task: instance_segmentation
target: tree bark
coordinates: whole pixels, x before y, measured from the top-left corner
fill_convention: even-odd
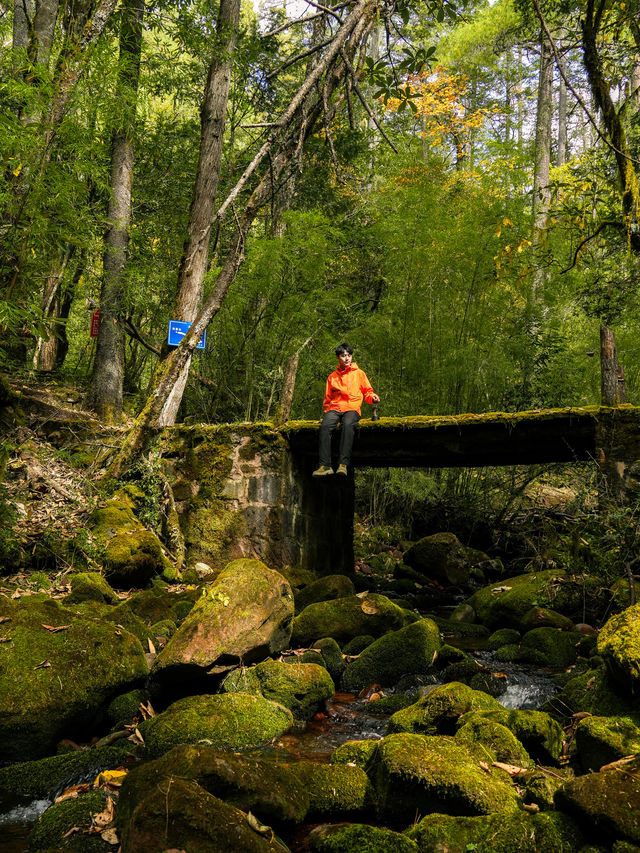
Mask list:
[[[118,423],[122,420],[125,334],[122,325],[123,321],[124,279],[130,224],[134,157],[133,140],[142,40],[142,25],[144,13],[144,0],[128,0],[123,8],[120,35],[119,77],[118,86],[123,109],[121,125],[113,132],[112,139],[110,188],[111,194],[107,214],[109,225],[105,240],[100,306],[100,320],[92,382],[91,403],[98,416],[107,423]]]
[[[69,248],[47,278],[40,310],[47,319],[47,334],[37,338],[33,359],[33,365],[34,369],[45,372],[53,371],[55,365],[59,340],[58,333],[58,322],[60,317],[61,301],[60,290],[63,277],[72,252]]]
[[[21,74],[24,70],[24,61],[29,40],[29,25],[34,13],[34,0],[13,0],[13,22],[12,45],[12,67],[14,75]]]
[[[540,235],[546,228],[550,197],[549,182],[550,168],[551,136],[553,108],[552,90],[554,61],[552,49],[544,33],[541,42],[538,97],[536,116],[535,143],[535,156],[533,198],[534,230]]]
[[[557,147],[556,166],[562,166],[566,162],[567,156],[567,119],[568,109],[567,86],[561,73],[559,82],[558,99],[558,126]],[[566,56],[562,42],[563,34],[562,32],[558,45],[558,49],[559,63],[562,71],[566,74],[567,67]]]
[[[33,64],[43,67],[48,67],[59,7],[58,0],[37,0],[35,13],[30,31],[30,36],[27,51],[30,60]]]
[[[617,351],[614,331],[606,326],[601,326],[600,331],[601,388],[601,405],[615,407],[620,404],[619,391]]]

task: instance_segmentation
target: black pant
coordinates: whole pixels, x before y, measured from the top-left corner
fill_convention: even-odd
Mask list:
[[[339,464],[350,465],[351,455],[356,425],[360,418],[358,412],[351,410],[340,412],[331,410],[324,413],[319,433],[319,465],[331,467],[331,435],[340,421],[341,423],[340,445],[339,452]]]

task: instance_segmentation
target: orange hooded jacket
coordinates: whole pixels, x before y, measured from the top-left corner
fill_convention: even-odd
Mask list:
[[[353,362],[345,368],[338,367],[327,379],[324,403],[324,412],[334,410],[340,412],[354,410],[361,414],[361,406],[363,399],[372,404],[372,397],[375,393],[364,371],[358,368],[357,363]]]

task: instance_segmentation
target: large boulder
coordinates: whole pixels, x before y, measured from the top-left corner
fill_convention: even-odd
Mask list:
[[[152,672],[155,678],[175,680],[224,673],[241,663],[246,665],[288,647],[294,611],[294,602],[291,587],[284,577],[256,559],[238,559],[229,563],[213,582],[204,588],[201,596],[180,627],[154,661]]]
[[[5,642],[1,645],[0,666],[0,761],[22,761],[47,755],[61,737],[89,735],[103,708],[115,694],[122,692],[146,676],[148,669],[143,649],[138,639],[118,625],[81,617],[52,600],[39,601],[23,597],[19,602],[0,598],[0,614]]]
[[[266,826],[263,831],[257,831],[261,826],[254,818],[208,792],[194,781],[162,777],[136,806],[127,822],[122,828],[122,853],[158,853],[158,851],[181,850],[191,853],[228,853],[233,850],[245,853],[287,853],[287,848],[275,839],[272,831]]]
[[[344,575],[335,574],[322,577],[305,586],[301,590],[294,593],[295,599],[296,613],[300,612],[311,604],[343,597],[355,595],[356,591],[352,580]]]
[[[579,853],[585,841],[578,824],[565,815],[546,812],[531,815],[524,811],[512,811],[507,813],[473,817],[455,817],[439,814],[428,815],[405,834],[416,842],[420,851],[446,851],[450,853],[515,853]]]
[[[518,660],[549,667],[563,669],[575,663],[578,655],[577,646],[583,638],[578,632],[561,630],[557,628],[545,626],[534,628],[526,632],[522,638],[518,654]]]
[[[457,739],[486,746],[496,757],[498,761],[527,769],[533,767],[533,761],[523,745],[508,727],[494,720],[471,713],[464,724],[460,726],[455,736]]]
[[[581,577],[573,578],[562,571],[546,570],[507,578],[476,591],[465,604],[474,609],[476,620],[494,630],[506,626],[520,631],[527,625],[528,615],[533,606],[547,607],[572,619],[581,620],[585,604],[589,605],[587,614],[589,618],[607,604],[596,593],[600,590],[598,579]]]
[[[262,697],[238,693],[223,694],[186,697],[173,703],[166,711],[142,723],[140,727],[147,747],[147,753],[150,758],[158,757],[179,744],[192,744],[203,743],[222,750],[239,751],[262,747],[288,729],[293,723],[293,716],[287,708]]]
[[[403,610],[382,594],[365,594],[342,597],[338,599],[312,604],[305,608],[294,620],[292,639],[292,643],[298,645],[310,645],[321,638],[330,637],[339,642],[350,640],[360,635],[368,634],[378,637],[387,632],[401,628],[406,624],[406,617]]]
[[[640,725],[640,709],[632,699],[618,694],[612,685],[606,669],[602,666],[571,678],[564,686],[561,691],[543,705],[542,709],[558,719],[564,720],[579,712],[585,712],[599,716],[624,716],[630,718],[636,725]]]
[[[118,598],[114,591],[104,577],[100,572],[78,572],[67,575],[65,581],[71,585],[71,590],[65,599],[65,603],[78,603],[84,601],[95,601],[112,605],[118,603]]]
[[[322,666],[311,663],[292,664],[271,660],[256,665],[246,670],[236,670],[225,679],[222,688],[225,692],[230,692],[257,694],[287,707],[297,720],[310,720],[322,703],[333,695],[335,691],[334,684],[327,670]]]
[[[624,757],[634,754],[640,753],[640,728],[629,720],[621,717],[607,717],[589,716],[580,720],[576,728],[574,737],[579,759],[585,772],[596,771],[605,765]]]
[[[564,733],[558,722],[547,713],[535,710],[506,709],[498,705],[497,709],[487,710],[477,709],[462,716],[458,722],[462,726],[479,718],[491,720],[508,728],[523,745],[530,756],[535,760],[543,764],[556,763],[562,752]]]
[[[361,853],[371,853],[377,851],[388,853],[418,853],[419,849],[415,843],[404,835],[389,829],[360,824],[345,824],[331,826],[325,824],[313,829],[308,838],[309,849],[314,853]]]
[[[409,822],[419,816],[434,812],[463,815],[505,812],[518,808],[519,800],[517,792],[507,773],[491,766],[486,750],[479,746],[444,736],[428,736],[402,733],[385,737],[379,744],[369,775],[373,779],[378,797],[378,811],[381,818]]]
[[[495,699],[484,692],[475,690],[458,682],[450,682],[436,688],[409,707],[392,714],[387,727],[387,734],[406,732],[434,735],[439,734],[454,734],[458,720],[463,714],[475,710],[498,710],[503,707]]]
[[[611,675],[618,685],[627,692],[636,693],[640,688],[640,603],[637,603],[610,618],[599,633],[597,646],[598,652],[603,658]]]
[[[623,766],[581,776],[567,782],[556,793],[555,801],[558,808],[569,813],[585,828],[585,832],[601,834],[610,843],[617,839],[623,839],[640,845],[640,822],[638,818],[640,811],[640,756],[636,756]]]
[[[472,551],[464,546],[454,534],[449,532],[441,532],[424,538],[410,547],[404,554],[403,559],[404,563],[424,576],[448,585],[460,586],[468,581],[471,568],[478,560],[478,552]],[[483,554],[482,558],[488,560],[487,556]]]
[[[109,847],[98,833],[89,834],[90,829],[96,816],[104,812],[107,805],[106,793],[101,789],[96,789],[51,805],[38,819],[29,838],[28,850],[32,853],[41,853],[41,851],[54,851],[69,850],[78,853],[103,853]]]
[[[431,619],[423,619],[400,630],[386,634],[367,647],[348,667],[342,678],[342,686],[345,690],[357,692],[369,684],[394,685],[405,674],[426,674],[433,664],[441,644],[437,625]]]

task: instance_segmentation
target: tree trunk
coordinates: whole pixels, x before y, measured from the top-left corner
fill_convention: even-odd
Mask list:
[[[128,246],[134,157],[132,136],[134,128],[142,41],[142,25],[144,13],[144,0],[128,0],[123,8],[120,35],[119,77],[118,84],[123,109],[121,126],[112,135],[110,198],[107,215],[110,224],[106,235],[100,303],[100,320],[92,382],[91,403],[98,416],[107,423],[118,423],[122,419],[125,337],[122,325],[124,290],[124,277]]]
[[[43,298],[41,304],[42,315],[51,321],[46,323],[47,334],[37,338],[33,359],[33,368],[40,371],[49,372],[53,370],[55,365],[59,340],[58,333],[58,323],[60,316],[61,302],[60,289],[63,276],[72,253],[72,249],[68,249],[47,278],[45,285]]]
[[[59,5],[57,0],[37,0],[35,14],[30,31],[30,36],[27,50],[30,61],[35,65],[48,68],[50,55],[58,14]]]
[[[199,158],[186,238],[178,276],[178,288],[173,319],[190,322],[194,320],[202,301],[204,275],[206,271],[215,200],[220,176],[226,114],[233,58],[235,51],[240,10],[240,0],[221,0],[212,54],[201,112],[201,132]],[[175,422],[186,384],[191,360],[190,355],[163,411],[163,419],[168,425]],[[167,354],[169,349],[165,346],[162,351]]]
[[[536,232],[541,233],[545,230],[550,200],[549,180],[550,170],[551,135],[553,107],[552,90],[554,61],[552,49],[544,33],[541,43],[538,96],[536,116],[535,143],[535,169],[534,174],[533,197],[534,228]]]
[[[34,13],[34,0],[14,0],[13,5],[12,61],[12,67],[14,75],[23,74],[27,46],[29,41],[29,25]]]
[[[284,367],[282,385],[279,402],[274,417],[274,423],[279,425],[289,420],[292,405],[300,353],[298,350],[288,359]]]
[[[567,87],[562,73],[560,76],[558,95],[558,128],[557,147],[556,166],[562,166],[566,162],[567,156],[567,116],[568,112]],[[561,34],[558,45],[559,64],[562,72],[567,73],[567,68],[566,55],[564,49],[562,40],[564,32]]]
[[[619,392],[617,351],[616,347],[614,330],[602,325],[600,331],[601,388],[601,405],[615,407],[620,404]]]
[[[236,229],[216,282],[198,315],[178,347],[159,365],[150,395],[140,415],[105,475],[114,478],[142,451],[154,430],[167,424],[165,410],[203,332],[220,307],[244,259],[245,242],[250,228],[259,211],[269,199],[274,186],[298,149],[308,137],[322,113],[325,97],[319,91],[312,109],[304,112],[301,107],[308,95],[317,89],[323,75],[327,75],[324,83],[325,95],[330,97],[343,77],[349,73],[344,63],[337,58],[343,49],[352,57],[368,34],[378,0],[358,0],[340,27],[322,60],[308,76],[274,126],[269,135],[219,210],[219,217],[232,204],[250,177],[267,156],[271,154],[270,167],[251,195],[242,214],[236,217]],[[270,152],[279,143],[276,154]]]

